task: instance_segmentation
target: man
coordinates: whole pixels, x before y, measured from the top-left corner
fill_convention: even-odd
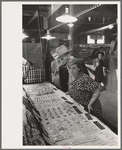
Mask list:
[[[51,63],[51,80],[54,85],[58,88],[61,89],[61,87],[59,79],[59,67],[58,60],[56,58],[58,57],[56,53],[53,53],[52,55],[54,59]]]
[[[68,82],[69,76],[68,71],[66,65],[67,62],[70,54],[71,54],[71,50],[70,52],[65,45],[62,45],[56,49],[56,51],[58,58],[56,59],[60,60],[61,65],[59,67],[59,81],[61,86],[61,90],[64,92],[67,92],[68,90]]]

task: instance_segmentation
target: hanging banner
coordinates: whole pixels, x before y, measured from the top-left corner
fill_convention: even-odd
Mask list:
[[[42,59],[43,54],[42,53],[42,44],[40,43],[23,43],[23,57],[27,60],[33,63],[33,66],[36,68],[43,68],[44,67],[44,63]]]

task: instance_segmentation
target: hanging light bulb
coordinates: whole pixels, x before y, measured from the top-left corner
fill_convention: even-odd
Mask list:
[[[22,40],[23,40],[28,37],[30,36],[25,35],[27,34],[22,33]]]
[[[65,8],[65,14],[61,16],[56,18],[57,21],[65,23],[70,22],[76,22],[78,19],[76,17],[72,16],[69,14],[68,13],[69,8]]]
[[[40,38],[50,40],[52,39],[55,39],[57,37],[53,37],[49,34],[49,30],[47,30],[47,32],[46,36]]]
[[[115,26],[112,25],[109,25],[108,28],[111,29]]]
[[[75,25],[72,23],[66,24],[70,27],[73,27]]]

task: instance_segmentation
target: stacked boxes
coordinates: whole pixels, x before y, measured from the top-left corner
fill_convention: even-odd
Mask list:
[[[39,69],[32,67],[30,67],[30,69],[27,79],[24,81],[27,83],[41,83],[45,81],[45,69]],[[22,67],[23,75],[24,75],[27,68],[27,66],[23,65]]]

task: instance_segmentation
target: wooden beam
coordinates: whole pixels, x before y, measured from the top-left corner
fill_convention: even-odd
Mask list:
[[[56,11],[63,5],[59,5],[55,4],[57,5],[53,4],[52,5],[50,11],[48,13],[48,18]]]
[[[112,36],[117,36],[117,33],[113,33],[113,34],[110,35]]]

